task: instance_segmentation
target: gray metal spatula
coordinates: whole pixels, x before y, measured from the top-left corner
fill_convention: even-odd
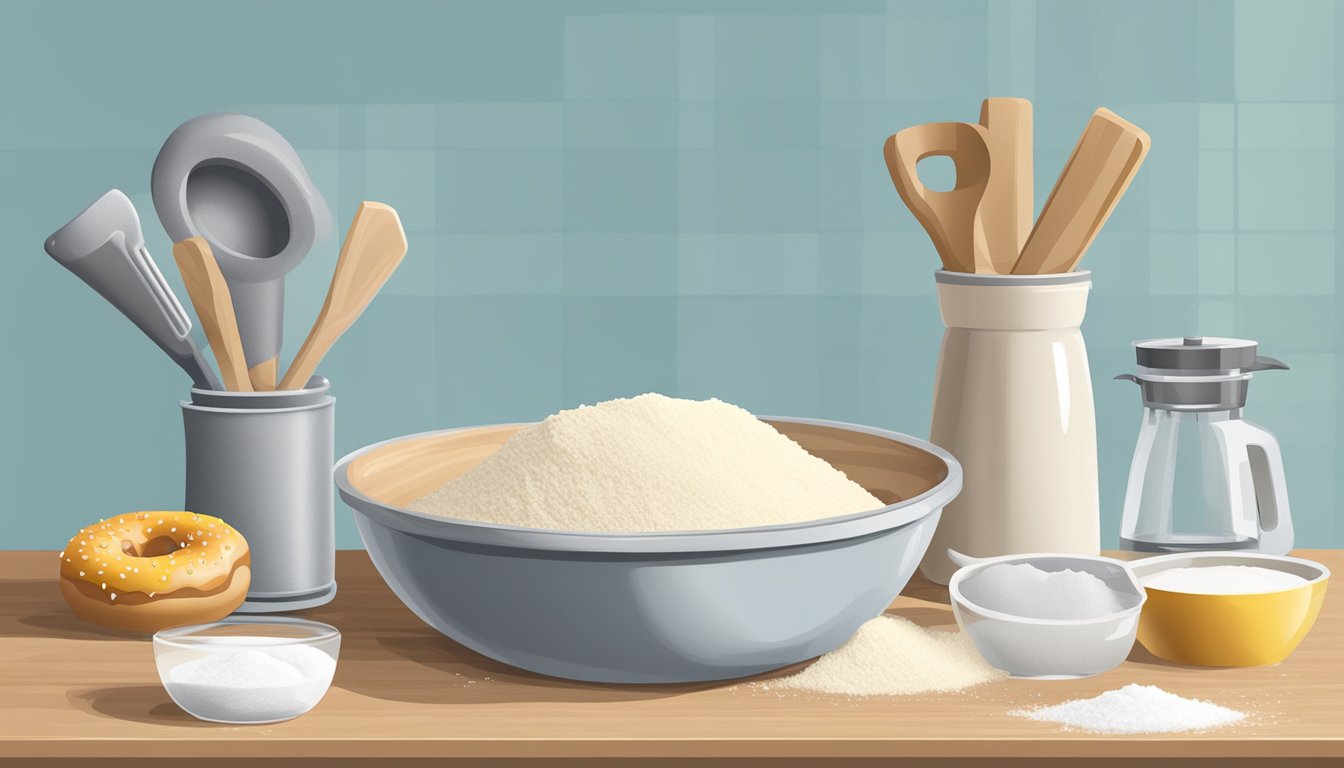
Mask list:
[[[46,240],[46,252],[85,282],[125,315],[187,372],[197,387],[218,390],[223,388],[191,336],[191,320],[160,272],[145,246],[138,215],[131,201],[119,190],[113,188]]]

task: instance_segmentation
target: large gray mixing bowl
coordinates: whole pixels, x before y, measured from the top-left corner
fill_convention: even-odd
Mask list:
[[[456,641],[493,659],[546,676],[611,683],[661,683],[716,680],[752,675],[818,656],[843,644],[862,623],[880,614],[905,586],[928,546],[943,507],[957,495],[963,482],[960,466],[950,454],[927,442],[883,429],[814,420],[765,418],[767,422],[862,485],[888,505],[865,513],[796,524],[702,532],[623,534],[565,532],[469,522],[408,511],[404,506],[473,467],[523,425],[500,425],[433,432],[390,440],[352,453],[336,465],[335,476],[342,498],[354,508],[358,529],[375,566],[396,595],[424,622]]]

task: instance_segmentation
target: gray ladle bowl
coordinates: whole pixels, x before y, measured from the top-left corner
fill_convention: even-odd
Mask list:
[[[277,357],[282,343],[284,278],[305,257],[316,240],[332,229],[331,213],[292,146],[277,131],[256,118],[240,114],[210,114],[188,120],[171,133],[154,162],[151,181],[152,199],[161,223],[174,242],[198,235],[207,241],[229,286],[249,368]]]
[[[357,526],[375,566],[396,595],[427,624],[479,653],[513,666],[555,677],[613,683],[659,683],[719,680],[760,673],[820,655],[842,645],[862,623],[880,614],[905,586],[926,550],[943,507],[961,491],[961,467],[950,454],[924,441],[882,429],[825,421],[766,418],[769,423],[889,504],[870,512],[798,524],[704,532],[635,534],[574,533],[475,523],[412,512],[404,506],[476,465],[523,425],[464,428],[400,438],[355,451],[336,464],[335,477],[342,498],[354,508]]]

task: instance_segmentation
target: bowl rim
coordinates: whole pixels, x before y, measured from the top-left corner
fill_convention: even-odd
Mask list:
[[[152,642],[157,645],[166,645],[181,649],[200,650],[213,644],[208,642],[194,643],[185,643],[180,640],[220,626],[270,625],[278,627],[295,627],[314,631],[313,635],[305,637],[274,637],[275,642],[267,645],[282,646],[309,645],[342,638],[339,629],[323,622],[286,616],[267,616],[231,615],[217,621],[199,624],[186,625],[159,630],[152,635]],[[228,642],[221,642],[214,645],[225,647]]]
[[[831,518],[767,526],[700,531],[666,531],[643,533],[584,532],[522,527],[442,517],[376,502],[352,486],[348,476],[350,464],[364,454],[394,442],[487,428],[525,426],[536,422],[521,422],[460,427],[406,435],[368,445],[342,457],[332,470],[341,498],[358,513],[404,533],[432,539],[540,551],[627,554],[665,554],[773,549],[845,540],[901,527],[918,521],[939,510],[957,496],[962,486],[962,467],[949,452],[927,441],[886,429],[831,420],[757,415],[759,420],[843,429],[888,439],[932,455],[943,462],[948,474],[930,489],[914,497],[866,511]]]
[[[1142,586],[1142,576],[1149,576],[1178,567],[1168,564],[1186,560],[1229,559],[1242,559],[1264,564],[1292,563],[1317,571],[1317,576],[1307,580],[1302,584],[1263,592],[1206,593],[1188,592],[1143,586],[1145,590],[1174,595],[1192,595],[1210,597],[1237,597],[1280,594],[1310,587],[1328,580],[1331,574],[1329,568],[1320,562],[1295,556],[1230,550],[1225,551],[1181,552],[1153,556],[1131,561],[1131,568]],[[1283,572],[1288,572],[1278,568],[1270,568]],[[1197,565],[1184,567],[1206,567]]]
[[[1139,614],[1147,601],[1147,593],[1137,575],[1126,561],[1101,555],[1087,555],[1067,553],[1023,553],[984,558],[958,569],[949,581],[948,587],[950,599],[954,607],[961,606],[972,610],[980,617],[1019,625],[1042,626],[1086,626],[1110,622]],[[1119,566],[1126,575],[1130,585],[1139,599],[1135,605],[1120,611],[1104,614],[1100,616],[1075,619],[1054,619],[1023,616],[988,608],[968,599],[961,591],[961,583],[985,568],[1003,563],[1033,563],[1047,559],[1069,560],[1102,563]]]

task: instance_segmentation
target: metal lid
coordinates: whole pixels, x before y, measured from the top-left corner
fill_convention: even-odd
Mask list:
[[[1136,382],[1141,388],[1144,406],[1175,411],[1220,411],[1244,407],[1251,374],[1243,373],[1234,375],[1187,378],[1181,377],[1122,374],[1114,378]]]
[[[1240,408],[1245,404],[1248,385],[1252,372],[1273,369],[1288,369],[1287,365],[1273,358],[1257,355],[1258,345],[1255,341],[1229,338],[1197,336],[1134,341],[1137,361],[1142,370],[1136,375],[1124,374],[1115,378],[1133,381],[1142,387],[1145,406],[1175,410],[1202,411]]]
[[[1258,345],[1256,341],[1229,338],[1197,336],[1144,340],[1134,342],[1138,364],[1146,368],[1189,371],[1234,370],[1253,368],[1256,364]]]

